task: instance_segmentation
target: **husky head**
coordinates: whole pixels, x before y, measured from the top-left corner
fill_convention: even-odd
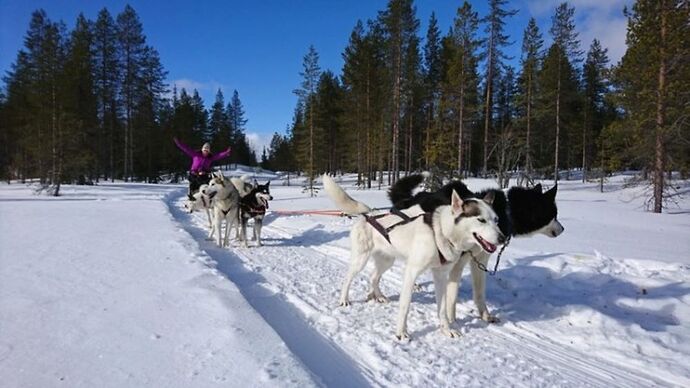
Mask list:
[[[268,208],[268,201],[273,199],[270,193],[270,181],[266,182],[268,183],[262,185],[257,183],[256,187],[252,191],[256,198],[258,203],[263,205],[264,207]]]
[[[221,171],[217,171],[213,173],[207,187],[206,192],[211,199],[220,192],[226,192],[234,188],[231,182],[225,177]]]
[[[537,234],[542,234],[554,238],[559,236],[564,230],[564,228],[557,218],[557,208],[555,200],[557,189],[557,185],[543,193],[541,184],[537,184],[534,188],[526,189],[517,187],[509,189],[508,196],[512,221],[515,235],[526,236]]]
[[[501,232],[498,226],[498,217],[495,212],[491,207],[494,197],[494,193],[489,191],[483,199],[468,198],[463,201],[454,189],[451,195],[451,200],[450,211],[453,218],[447,218],[443,221],[444,229],[451,232],[445,237],[455,244],[457,249],[464,251],[469,250],[478,245],[485,251],[489,253],[495,252],[498,245],[505,242],[505,237]]]
[[[199,191],[194,194],[193,193],[194,201],[188,200],[184,203],[184,208],[190,213],[194,212],[194,211],[206,209],[210,207],[211,199],[208,193],[209,186],[208,184],[204,184],[199,187]]]

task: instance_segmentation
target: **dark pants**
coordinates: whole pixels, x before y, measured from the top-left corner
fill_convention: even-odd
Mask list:
[[[209,173],[202,173],[202,175],[195,173],[190,172],[189,177],[189,190],[188,195],[192,200],[192,195],[197,192],[202,184],[208,184],[211,177]]]

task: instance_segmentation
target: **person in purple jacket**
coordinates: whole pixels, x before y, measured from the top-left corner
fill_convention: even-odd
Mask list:
[[[193,194],[197,191],[202,184],[207,184],[210,180],[213,162],[228,157],[232,149],[229,146],[225,151],[212,155],[210,143],[205,143],[199,151],[193,149],[176,138],[173,138],[176,146],[192,159],[192,164],[189,173],[189,189],[188,196],[190,200],[194,200]]]

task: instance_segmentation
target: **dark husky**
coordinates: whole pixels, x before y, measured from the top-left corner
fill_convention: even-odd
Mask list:
[[[557,185],[543,193],[541,183],[530,189],[518,187],[513,187],[508,190],[507,195],[502,190],[490,189],[477,193],[470,191],[464,183],[458,180],[450,182],[435,192],[422,192],[412,195],[413,190],[420,185],[424,178],[421,174],[401,178],[389,190],[389,197],[395,208],[405,209],[419,204],[425,212],[430,212],[442,205],[449,205],[452,191],[454,190],[464,199],[473,197],[478,198],[484,197],[489,191],[494,192],[494,200],[492,206],[499,218],[499,227],[505,236],[522,236],[540,233],[550,237],[556,237],[563,232],[563,226],[557,221],[557,207],[555,201]]]
[[[253,219],[254,223],[253,232],[254,238],[257,242],[257,246],[261,246],[261,230],[264,216],[269,206],[269,200],[274,200],[270,193],[270,180],[265,185],[257,185],[246,195],[241,198],[239,203],[240,207],[240,214],[241,228],[240,239],[246,248],[247,245],[246,226],[248,219]]]
[[[502,233],[507,236],[530,236],[536,234],[543,234],[549,237],[557,237],[565,230],[557,219],[557,207],[555,201],[557,185],[543,193],[541,183],[530,189],[515,187],[509,189],[506,194],[503,190],[489,189],[476,194],[470,191],[464,183],[458,180],[450,182],[435,192],[419,192],[413,196],[412,191],[421,184],[426,176],[418,174],[399,179],[389,190],[389,197],[395,208],[403,210],[418,204],[426,212],[433,211],[440,206],[450,204],[452,192],[457,192],[463,199],[473,197],[482,198],[489,192],[494,192],[494,200],[492,206],[499,219],[498,225]],[[475,253],[471,251],[463,254],[451,272],[446,294],[448,298],[446,305],[450,319],[455,320],[455,305],[460,277],[465,265],[472,260],[476,263],[470,266],[473,284],[473,298],[483,320],[490,322],[498,321],[489,313],[485,303],[485,280],[486,274],[479,264],[486,268],[490,254],[483,251]]]

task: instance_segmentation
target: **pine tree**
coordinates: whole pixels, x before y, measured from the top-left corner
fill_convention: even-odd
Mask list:
[[[390,161],[391,167],[389,177],[390,183],[394,183],[399,177],[400,167],[399,159],[400,153],[400,125],[403,108],[403,90],[405,83],[410,81],[405,78],[404,64],[406,63],[406,58],[412,51],[408,48],[417,41],[416,33],[419,27],[419,22],[415,15],[416,11],[412,4],[412,0],[389,0],[386,10],[380,13],[379,18],[384,28],[386,38],[387,54],[388,63],[390,68],[391,112],[392,143]]]
[[[147,181],[155,183],[158,179],[159,173],[165,166],[163,162],[167,160],[160,144],[164,144],[170,141],[160,125],[162,112],[165,108],[165,102],[163,96],[167,91],[167,86],[164,82],[167,74],[162,65],[157,50],[150,46],[146,46],[142,55],[142,66],[138,89],[141,91],[135,112],[135,126],[139,129],[134,138],[138,147],[134,148],[134,160],[138,161],[138,164],[133,165],[135,174],[140,177],[145,177]]]
[[[293,91],[298,97],[301,105],[304,109],[305,126],[306,136],[300,136],[303,142],[298,147],[302,162],[302,167],[305,171],[308,179],[307,186],[311,196],[314,196],[314,180],[317,174],[315,160],[315,141],[318,135],[319,130],[316,126],[316,119],[315,121],[317,103],[316,100],[318,83],[321,72],[318,63],[319,56],[312,44],[303,59],[303,71],[299,73],[303,80],[300,88]]]
[[[97,139],[98,132],[97,103],[93,77],[94,69],[93,50],[93,26],[81,13],[77,19],[75,28],[71,33],[68,45],[61,88],[62,92],[60,97],[64,112],[60,118],[63,125],[62,140],[59,145],[59,170],[62,176],[59,180],[72,181],[78,179],[82,180],[86,175],[90,180],[98,173],[92,169],[98,156]]]
[[[602,48],[600,42],[595,38],[590,47],[583,69],[583,87],[584,97],[583,112],[584,120],[582,131],[582,166],[583,184],[587,180],[587,169],[590,164],[592,148],[590,144],[592,138],[596,138],[604,125],[604,117],[608,109],[606,105],[605,96],[608,90],[608,81],[607,77],[608,69],[608,64],[607,49]]]
[[[232,98],[227,107],[226,111],[228,118],[230,136],[230,140],[233,151],[231,155],[231,162],[244,164],[249,166],[256,165],[256,158],[247,140],[245,133],[245,126],[248,121],[245,117],[245,112],[237,90],[234,90]]]
[[[477,36],[479,21],[478,14],[472,10],[471,5],[465,1],[462,6],[458,8],[452,32],[453,53],[448,68],[449,73],[446,77],[453,94],[453,98],[456,102],[458,143],[457,144],[457,168],[458,174],[463,175],[463,151],[465,147],[467,134],[466,127],[466,122],[472,122],[476,121],[478,90],[478,77],[477,68],[479,59],[477,51],[482,42]]]
[[[424,81],[424,108],[425,112],[424,129],[424,148],[423,152],[424,158],[424,168],[428,169],[430,166],[429,158],[432,141],[432,128],[434,127],[435,119],[441,92],[442,71],[441,54],[441,37],[435,13],[432,12],[426,36],[426,43],[424,49],[423,75]]]
[[[221,89],[218,89],[216,94],[214,104],[211,106],[208,127],[208,131],[205,137],[214,143],[212,144],[219,149],[224,149],[231,145],[229,133],[229,122],[225,107],[224,97]]]
[[[504,60],[510,59],[503,53],[502,48],[513,44],[508,40],[509,36],[504,34],[505,19],[514,16],[518,10],[505,10],[504,7],[508,0],[490,0],[489,3],[490,12],[483,20],[486,24],[485,32],[487,33],[484,55],[486,59],[485,94],[484,105],[484,126],[483,159],[482,173],[485,177],[488,172],[489,144],[489,133],[492,126],[494,102],[494,98],[493,94],[495,87],[495,83],[498,78]]]
[[[687,60],[690,56],[690,48],[686,39],[690,34],[690,5],[687,1],[677,0],[637,0],[630,11],[625,12],[628,19],[627,50],[616,73],[619,92],[619,100],[624,111],[623,124],[631,132],[627,136],[639,139],[638,143],[648,156],[653,149],[653,158],[647,159],[645,167],[653,166],[653,212],[661,213],[664,205],[665,173],[669,163],[669,150],[673,150],[671,139],[688,131],[687,119],[690,109],[690,104],[687,92],[690,88],[690,72],[687,68]],[[679,159],[688,154],[688,145],[682,142],[675,142],[686,145],[677,147]]]
[[[134,164],[133,153],[135,147],[134,142],[134,132],[133,119],[137,104],[141,98],[139,89],[142,65],[142,59],[146,45],[142,26],[138,16],[132,6],[126,5],[124,10],[116,18],[117,28],[118,45],[120,52],[120,65],[122,69],[120,83],[120,98],[122,102],[124,112],[123,153],[123,177],[126,181],[132,177]]]
[[[341,140],[344,134],[342,126],[343,104],[343,91],[339,81],[335,75],[330,71],[323,71],[319,80],[317,95],[318,109],[316,116],[317,121],[316,126],[322,130],[324,136],[316,140],[316,160],[321,162],[320,170],[331,172],[335,172],[342,169],[342,156],[344,153],[341,146]]]
[[[542,55],[543,38],[534,18],[530,18],[523,36],[521,64],[522,68],[520,77],[518,81],[521,95],[521,105],[525,107],[523,112],[525,119],[525,143],[524,150],[525,164],[524,169],[529,178],[533,167],[532,162],[532,148],[531,141],[533,118],[533,108],[538,86],[537,82],[539,69],[541,65]]]
[[[96,167],[99,176],[110,177],[112,181],[115,177],[115,146],[117,138],[118,122],[120,108],[117,95],[120,83],[120,67],[118,61],[119,54],[117,42],[117,34],[115,22],[107,9],[103,8],[99,13],[94,28],[94,76],[95,92],[97,99],[99,124],[98,157]]]
[[[561,71],[565,67],[570,63],[577,63],[581,61],[582,52],[579,48],[578,34],[575,30],[574,19],[574,8],[569,7],[567,3],[562,3],[557,7],[555,15],[552,18],[552,26],[550,30],[554,43],[564,55],[558,56],[557,71],[557,78],[558,82],[555,97],[556,101],[555,118],[555,125],[556,131],[555,142],[554,165],[554,179],[557,184],[559,177],[559,155],[561,132],[561,103],[562,96]]]

